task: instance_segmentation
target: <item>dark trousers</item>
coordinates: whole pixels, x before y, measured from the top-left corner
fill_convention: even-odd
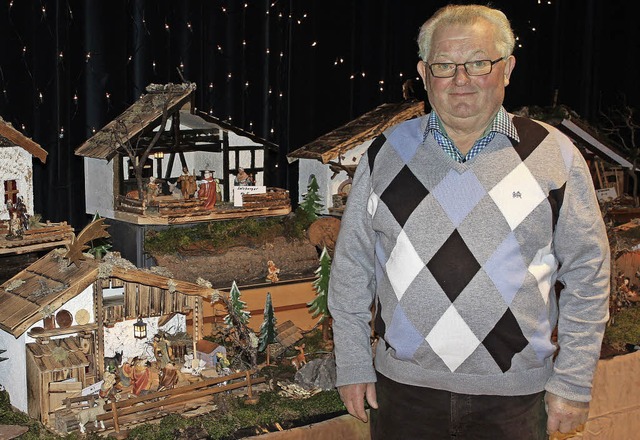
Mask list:
[[[371,436],[373,440],[409,439],[430,440],[451,439],[462,440],[544,440],[548,438],[546,431],[546,412],[544,406],[544,392],[532,395],[514,396],[467,395],[397,383],[378,373],[376,388],[379,410],[371,410]]]

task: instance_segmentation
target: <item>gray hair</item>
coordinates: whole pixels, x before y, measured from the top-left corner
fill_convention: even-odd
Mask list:
[[[504,13],[499,10],[480,5],[448,5],[440,9],[421,26],[417,41],[419,48],[419,56],[424,61],[428,60],[433,34],[439,26],[454,25],[470,25],[475,23],[482,18],[493,25],[497,33],[496,47],[502,56],[506,58],[512,54],[515,44],[515,37],[510,25],[509,21]]]

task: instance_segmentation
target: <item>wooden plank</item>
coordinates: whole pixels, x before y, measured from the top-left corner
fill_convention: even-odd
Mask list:
[[[140,284],[138,286],[138,293],[137,312],[139,316],[145,316],[145,317],[149,316],[150,306],[149,302],[150,298],[150,287],[146,285]]]
[[[136,312],[137,298],[137,287],[136,283],[126,282],[124,286],[124,311],[123,309],[125,319],[130,319],[138,317]]]

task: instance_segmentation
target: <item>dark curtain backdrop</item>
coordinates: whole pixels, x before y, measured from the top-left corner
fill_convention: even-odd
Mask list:
[[[49,151],[46,165],[36,164],[34,172],[36,212],[53,221],[67,220],[78,229],[90,219],[84,211],[83,159],[74,155],[75,148],[134,102],[149,83],[192,81],[197,84],[196,107],[281,145],[278,185],[292,190],[292,200],[297,200],[296,166],[287,164],[285,154],[382,103],[402,100],[401,83],[416,76],[416,38],[418,26],[446,1],[431,0],[85,0],[2,0],[0,7],[0,115]],[[518,36],[517,63],[504,105],[509,111],[524,105],[550,105],[556,95],[558,103],[569,105],[585,119],[596,122],[599,109],[615,102],[622,93],[632,105],[639,106],[637,59],[640,54],[637,20],[640,2],[628,0],[496,0],[491,3],[507,13]]]

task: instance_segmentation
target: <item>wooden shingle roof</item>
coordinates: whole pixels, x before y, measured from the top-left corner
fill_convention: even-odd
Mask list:
[[[42,163],[45,163],[48,153],[35,142],[31,139],[25,136],[19,131],[14,128],[11,124],[5,121],[0,116],[0,147],[17,146],[22,148],[33,156],[37,157]]]
[[[61,339],[51,339],[48,344],[32,343],[26,344],[26,347],[33,356],[36,366],[40,372],[46,372],[63,371],[73,367],[87,367],[90,363],[88,359],[76,342],[75,338],[65,338]]]
[[[381,105],[344,125],[320,137],[287,155],[290,161],[302,158],[318,160],[325,164],[357,146],[379,135],[389,127],[424,114],[424,105],[422,101],[409,100],[398,103],[390,103]]]
[[[109,160],[116,156],[121,144],[134,139],[139,135],[151,130],[161,123],[163,110],[166,103],[168,113],[172,114],[179,110],[185,103],[189,102],[196,87],[193,83],[179,84],[151,85],[146,88],[148,93],[144,95],[121,114],[76,149],[75,154],[81,156]]]
[[[18,337],[38,321],[43,319],[44,315],[55,311],[68,301],[84,291],[89,285],[98,280],[102,262],[89,258],[81,260],[76,264],[70,264],[60,256],[65,252],[53,250],[0,286],[0,328]],[[108,276],[128,282],[154,287],[186,295],[210,298],[214,292],[212,288],[193,283],[173,279],[138,269],[122,267],[114,264],[110,267]]]
[[[66,261],[62,261],[59,251],[53,250],[0,286],[0,328],[18,337],[39,320],[42,320],[46,311],[54,311],[83,291],[88,286],[97,279],[98,271],[98,262],[91,259],[82,260],[78,266],[74,264],[68,266]]]

